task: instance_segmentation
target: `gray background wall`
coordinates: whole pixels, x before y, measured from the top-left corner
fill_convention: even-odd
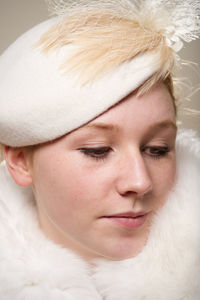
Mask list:
[[[44,0],[0,0],[0,54],[21,34],[36,24],[48,18],[48,13],[45,2]],[[185,45],[184,49],[181,50],[181,56],[186,60],[193,61],[200,64],[200,40],[198,40]],[[191,128],[197,131],[200,137],[200,116],[195,116],[187,115],[183,113],[183,108],[180,108],[179,119],[182,123],[180,126],[187,128]],[[180,75],[183,77],[189,77],[188,85],[193,86],[200,86],[200,67],[190,68],[190,69],[183,68]],[[191,108],[200,111],[200,91],[191,98],[193,100],[186,105]]]

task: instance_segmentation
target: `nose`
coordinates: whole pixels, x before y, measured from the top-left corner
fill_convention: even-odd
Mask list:
[[[118,167],[119,167],[118,171],[116,184],[118,193],[122,195],[126,195],[132,193],[136,195],[137,196],[142,196],[146,194],[150,191],[152,190],[152,181],[148,170],[141,152],[139,151],[134,151],[134,154],[133,152],[123,156],[120,161]]]

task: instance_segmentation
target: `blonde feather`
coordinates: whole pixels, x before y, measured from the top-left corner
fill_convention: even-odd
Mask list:
[[[173,64],[173,57],[171,49],[166,46],[165,39],[161,33],[155,31],[152,27],[152,19],[150,28],[147,19],[145,22],[145,26],[141,26],[139,22],[105,11],[100,13],[95,11],[91,12],[76,14],[65,19],[51,27],[49,31],[42,36],[38,44],[44,53],[48,53],[69,44],[75,45],[73,54],[65,60],[61,66],[62,70],[69,72],[80,73],[81,83],[85,84],[100,78],[119,65],[132,59],[138,55],[146,52],[157,51],[161,52],[161,68],[156,77],[156,80],[161,77],[165,77],[166,73],[171,71]]]
[[[58,50],[64,46],[69,44],[74,45],[74,52],[64,60],[60,67],[63,72],[79,74],[79,78],[82,84],[86,84],[94,81],[100,78],[121,64],[133,59],[136,56],[146,52],[160,52],[160,69],[145,83],[140,92],[143,93],[159,80],[163,80],[168,76],[173,74],[174,66],[178,65],[181,61],[176,53],[182,46],[182,40],[189,41],[196,38],[199,32],[199,19],[198,15],[200,7],[199,0],[165,0],[77,0],[46,0],[49,6],[51,13],[61,16],[61,20],[49,29],[41,38],[37,45],[41,47],[43,53],[49,53]]]

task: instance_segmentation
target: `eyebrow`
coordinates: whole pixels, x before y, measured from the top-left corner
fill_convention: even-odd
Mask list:
[[[87,128],[92,128],[101,130],[110,131],[119,131],[120,129],[121,128],[117,125],[110,124],[98,122],[99,123],[89,124],[84,127]]]
[[[166,129],[171,127],[172,128],[175,130],[177,130],[177,126],[176,125],[173,121],[169,120],[166,120],[164,121],[152,124],[148,129],[148,131],[158,131],[166,128]],[[120,127],[117,125],[110,124],[98,122],[99,123],[89,124],[84,127],[87,128],[91,128],[108,131],[120,131]]]
[[[175,130],[177,130],[177,126],[176,125],[173,121],[169,120],[164,120],[166,121],[159,122],[151,125],[148,130],[151,131],[156,131],[167,128],[171,128]]]

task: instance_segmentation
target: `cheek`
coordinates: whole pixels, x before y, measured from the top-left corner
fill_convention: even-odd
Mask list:
[[[166,201],[170,191],[171,191],[175,183],[176,169],[176,164],[175,157],[174,155],[171,159],[163,161],[163,163],[156,165],[157,163],[153,166],[151,168],[151,175],[153,186],[154,195],[157,201],[156,202],[157,205],[163,205]]]
[[[63,225],[78,217],[81,219],[86,218],[93,212],[97,211],[100,204],[99,198],[102,198],[102,184],[92,170],[88,170],[82,166],[78,160],[65,159],[62,154],[60,159],[58,154],[56,160],[46,153],[44,155],[38,155],[34,161],[35,166],[33,175],[37,204],[44,211],[56,222]]]

